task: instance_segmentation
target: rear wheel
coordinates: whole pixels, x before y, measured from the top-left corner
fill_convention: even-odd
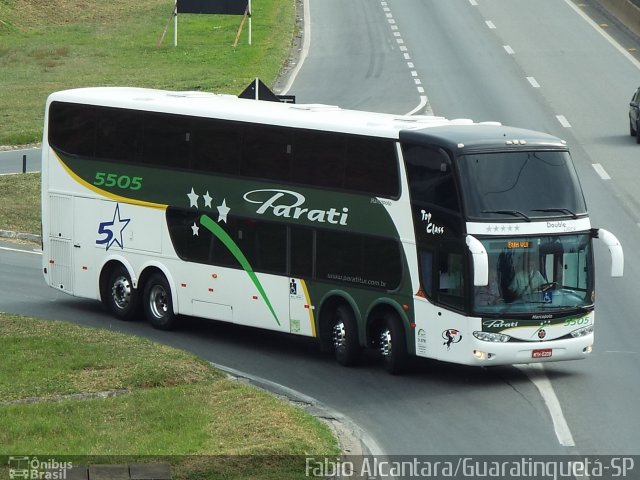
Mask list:
[[[406,336],[399,319],[395,314],[387,313],[384,317],[379,339],[379,348],[383,361],[385,369],[392,374],[398,374],[403,372],[406,366],[408,354],[407,356]]]
[[[144,289],[143,301],[146,318],[153,327],[162,330],[169,330],[175,326],[175,316],[174,312],[170,286],[164,275],[157,273],[153,273],[146,283]]]
[[[633,120],[630,120],[629,124],[630,136],[636,136],[637,134],[637,128],[634,127],[634,123]]]
[[[118,319],[127,321],[132,319],[137,315],[138,297],[137,290],[133,288],[133,283],[127,270],[121,265],[114,267],[110,274],[104,300],[109,311]]]
[[[351,366],[357,363],[359,358],[361,349],[359,344],[357,328],[355,318],[352,311],[347,306],[340,306],[335,310],[331,328],[331,337],[334,353],[337,361],[344,366]]]

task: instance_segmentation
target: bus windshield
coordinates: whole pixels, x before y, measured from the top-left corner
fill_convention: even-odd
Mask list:
[[[593,260],[590,235],[586,233],[576,235],[513,237],[495,237],[479,239],[483,244],[487,252],[489,261],[489,282],[487,286],[475,287],[474,309],[477,314],[533,314],[539,312],[550,313],[557,312],[568,313],[572,310],[588,308],[593,305]]]
[[[587,211],[583,195],[569,153],[560,151],[527,151],[523,152],[500,152],[464,155],[458,158],[463,198],[466,211],[469,219],[498,220],[541,218],[562,215],[584,215]]]

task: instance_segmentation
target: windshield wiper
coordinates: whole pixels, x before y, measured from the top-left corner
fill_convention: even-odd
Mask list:
[[[480,212],[483,213],[491,213],[508,215],[517,216],[524,218],[528,223],[532,220],[527,215],[517,210],[484,210]]]
[[[570,210],[565,208],[546,208],[544,209],[534,209],[531,211],[546,212],[550,213],[552,212],[556,212],[568,214],[574,219],[578,218],[577,214]]]

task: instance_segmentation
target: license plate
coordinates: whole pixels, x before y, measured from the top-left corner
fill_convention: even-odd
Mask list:
[[[551,347],[546,349],[537,349],[532,351],[532,358],[547,358],[552,356],[552,351]]]

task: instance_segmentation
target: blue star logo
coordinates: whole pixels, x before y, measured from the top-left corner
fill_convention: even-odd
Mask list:
[[[121,217],[118,203],[116,206],[112,221],[103,222],[99,223],[98,234],[103,237],[96,240],[96,245],[106,245],[106,250],[109,250],[114,243],[118,245],[122,250],[124,248],[123,241],[123,231],[132,219],[128,218],[126,219]]]

